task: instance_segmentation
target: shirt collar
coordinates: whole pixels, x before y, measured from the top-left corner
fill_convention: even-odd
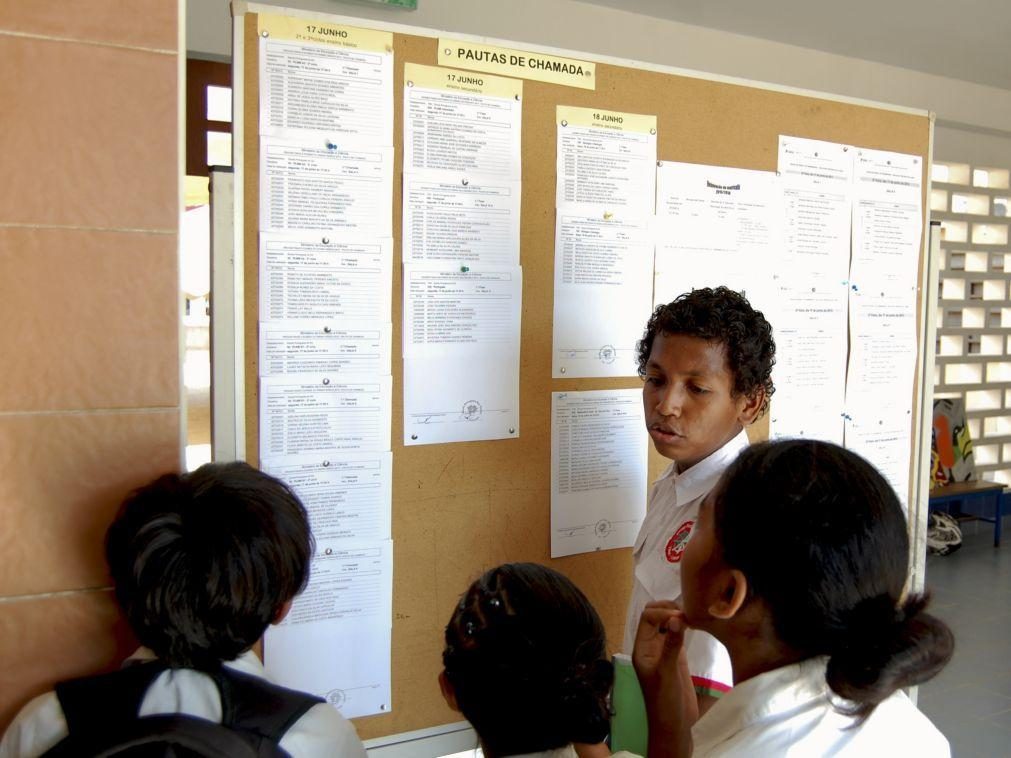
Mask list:
[[[692,728],[693,741],[698,745],[711,746],[720,743],[753,724],[778,718],[814,700],[830,701],[825,675],[827,657],[817,657],[760,674],[736,685],[715,704]]]
[[[577,758],[578,754],[571,744],[565,747],[541,752],[517,755],[513,758]]]
[[[243,652],[236,659],[222,663],[231,669],[261,678],[266,678],[264,666],[255,653],[251,649]],[[123,666],[136,662],[144,662],[157,659],[156,654],[148,648],[141,646],[125,660]]]
[[[672,463],[660,478],[674,477],[678,503],[686,503],[702,497],[712,489],[725,469],[749,444],[746,430],[742,429],[735,437],[707,457],[700,461],[683,473],[676,473],[676,464]]]

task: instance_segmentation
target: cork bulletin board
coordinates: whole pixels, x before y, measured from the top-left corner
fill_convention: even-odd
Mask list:
[[[928,116],[706,79],[597,62],[594,90],[527,80],[523,82],[521,240],[523,283],[520,379],[520,437],[511,440],[403,447],[403,364],[395,346],[393,362],[393,519],[394,569],[392,679],[392,713],[356,720],[359,736],[368,739],[462,720],[443,703],[436,680],[441,667],[442,631],[460,594],[484,570],[505,561],[533,561],[551,565],[573,579],[599,610],[614,648],[619,647],[632,576],[630,549],[604,551],[551,560],[549,538],[551,392],[641,387],[640,379],[551,379],[555,193],[556,105],[569,105],[657,115],[659,159],[775,171],[780,134],[920,155],[927,171],[931,126]],[[244,97],[244,263],[245,281],[246,455],[251,463],[258,461],[257,331],[258,315],[258,54],[256,13],[241,16],[244,27]],[[404,63],[438,65],[438,37],[394,33],[393,346],[402,345],[401,203]],[[764,439],[768,432],[767,416],[748,430],[752,439]],[[657,476],[666,462],[651,450],[650,477]]]

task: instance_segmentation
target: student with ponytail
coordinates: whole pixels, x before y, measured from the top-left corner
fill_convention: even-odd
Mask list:
[[[438,680],[448,704],[463,714],[477,731],[485,758],[508,756],[549,756],[558,757],[611,755],[602,743],[609,731],[608,695],[613,681],[613,669],[608,657],[603,624],[587,598],[570,580],[549,568],[537,564],[515,563],[494,568],[475,581],[461,598],[445,630],[444,670]]]
[[[954,641],[948,626],[925,612],[927,597],[906,594],[909,554],[907,523],[894,491],[870,463],[838,446],[818,441],[794,440],[758,444],[742,452],[701,506],[699,520],[682,559],[682,604],[651,603],[639,624],[633,659],[645,694],[650,725],[650,758],[696,756],[951,755],[946,739],[900,690],[934,677],[951,658]],[[732,662],[735,687],[693,726],[695,700],[681,652],[687,627],[705,629],[726,646]]]

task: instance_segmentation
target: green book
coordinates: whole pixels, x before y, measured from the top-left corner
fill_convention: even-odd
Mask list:
[[[613,657],[615,676],[612,698],[612,707],[614,711],[611,721],[611,737],[610,744],[612,752],[625,751],[641,756],[646,756],[648,741],[647,720],[644,700],[638,680],[629,656],[616,653]]]

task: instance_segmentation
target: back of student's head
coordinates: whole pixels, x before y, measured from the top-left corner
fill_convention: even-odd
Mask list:
[[[642,338],[637,345],[638,373],[643,377],[657,335],[681,335],[718,343],[724,345],[727,366],[734,378],[734,395],[752,397],[758,389],[765,389],[765,399],[760,412],[766,411],[774,389],[771,374],[775,359],[775,345],[770,324],[761,312],[754,309],[744,295],[723,286],[713,288],[700,288],[678,296],[674,301],[656,307],[647,324]]]
[[[106,553],[118,600],[138,640],[172,666],[211,669],[224,660],[231,660],[253,645],[287,602],[305,586],[313,543],[304,506],[285,484],[242,462],[208,465],[188,474],[168,474],[129,495],[106,536]]]
[[[726,471],[715,498],[714,527],[725,563],[742,571],[753,594],[768,605],[778,639],[806,656],[829,655],[826,679],[833,692],[854,703],[851,712],[864,717],[895,690],[928,680],[945,665],[953,653],[953,635],[944,623],[925,612],[926,595],[904,595],[908,575],[909,543],[906,518],[893,489],[879,472],[860,456],[830,443],[802,440],[760,443],[744,451]]]
[[[487,752],[496,756],[521,754],[560,748],[572,742],[600,743],[608,734],[608,693],[613,680],[613,669],[607,657],[603,623],[587,599],[571,581],[551,568],[529,563],[505,564],[487,572],[465,592],[446,627],[443,659],[446,677],[453,690],[458,707],[475,728]]]

